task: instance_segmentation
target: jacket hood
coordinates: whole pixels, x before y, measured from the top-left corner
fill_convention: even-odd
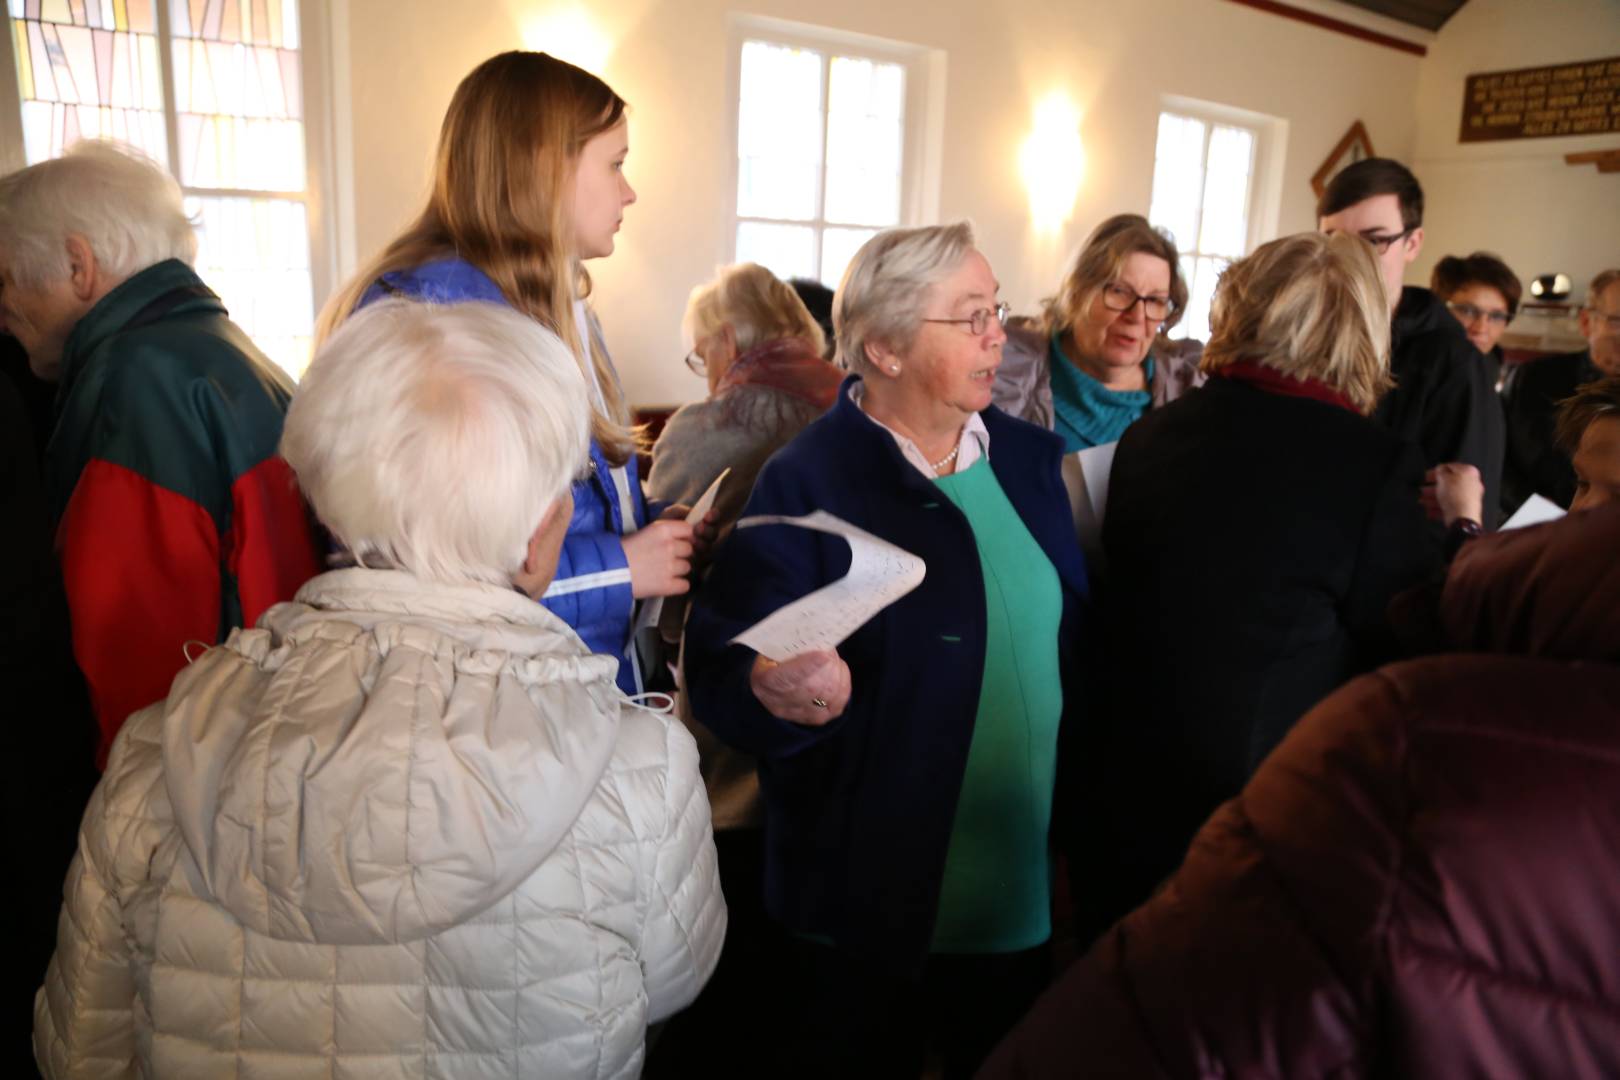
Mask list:
[[[353,569],[324,574],[304,585],[294,601],[271,608],[254,630],[239,630],[180,674],[163,709],[164,777],[175,820],[209,893],[247,927],[276,938],[325,944],[397,943],[428,937],[484,911],[526,879],[567,834],[613,756],[623,699],[615,687],[616,660],[589,653],[576,634],[541,605],[514,591],[488,586],[436,586],[400,572]]]
[[[1392,318],[1392,337],[1396,343],[1420,334],[1442,332],[1461,339],[1471,352],[1473,347],[1461,324],[1446,308],[1439,296],[1424,287],[1404,286],[1401,297]]]
[[[1441,619],[1447,643],[1459,650],[1504,653],[1568,660],[1620,661],[1620,563],[1613,554],[1620,546],[1620,504],[1611,504],[1537,526],[1494,534],[1468,542],[1453,563],[1441,599]]]

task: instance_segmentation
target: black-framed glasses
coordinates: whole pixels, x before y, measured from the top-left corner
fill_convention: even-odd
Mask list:
[[[684,360],[685,364],[692,373],[701,377],[706,377],[707,371],[707,365],[705,360],[695,348],[686,354]]]
[[[1166,320],[1175,308],[1174,304],[1169,297],[1161,294],[1147,295],[1138,294],[1134,289],[1121,283],[1115,282],[1103,286],[1102,297],[1104,306],[1110,310],[1123,313],[1129,312],[1140,302],[1148,319],[1156,322]]]
[[[1447,302],[1446,307],[1456,316],[1465,323],[1472,322],[1482,318],[1491,323],[1500,326],[1506,326],[1511,317],[1506,310],[1486,310],[1471,304],[1456,302]]]
[[[1004,301],[998,303],[993,309],[983,308],[974,311],[967,317],[950,319],[942,318],[925,318],[920,321],[927,323],[954,324],[967,325],[969,334],[979,337],[988,331],[992,317],[999,326],[1005,327],[1010,311],[1010,305]]]
[[[1371,230],[1357,234],[1375,248],[1376,252],[1381,256],[1386,253],[1392,245],[1409,237],[1416,231],[1416,227],[1412,227],[1395,234],[1383,235]]]

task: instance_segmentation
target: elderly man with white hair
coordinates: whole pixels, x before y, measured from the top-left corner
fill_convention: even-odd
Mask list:
[[[165,694],[191,640],[210,644],[290,595],[319,568],[317,547],[300,499],[276,447],[292,385],[229,319],[223,305],[190,268],[198,246],[176,182],[153,163],[109,144],[85,141],[67,153],[0,179],[0,315],[25,348],[34,372],[59,384],[53,429],[44,462],[47,504],[57,524],[57,544],[71,615],[75,656],[86,677],[101,730],[100,762],[125,717]]]
[[[578,364],[556,335],[506,308],[474,302],[447,308],[388,300],[354,315],[318,353],[288,413],[283,450],[319,517],[359,565],[327,572],[189,666],[164,702],[130,718],[86,816],[55,957],[36,1005],[35,1053],[45,1076],[635,1077],[641,1070],[646,1025],[690,1003],[716,964],[726,922],[696,745],[684,726],[621,695],[613,657],[592,654],[568,625],[537,602],[553,577],[572,508],[570,483],[587,461],[589,402]]]

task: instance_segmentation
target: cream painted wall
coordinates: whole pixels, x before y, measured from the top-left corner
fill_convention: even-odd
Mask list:
[[[1426,285],[1433,266],[1443,255],[1488,250],[1498,253],[1526,283],[1537,275],[1561,270],[1574,278],[1577,298],[1583,297],[1586,284],[1601,268],[1620,266],[1620,174],[1599,174],[1593,166],[1567,166],[1564,153],[1620,147],[1620,135],[1514,140],[1464,145],[1458,139],[1466,75],[1620,56],[1620,0],[1470,0],[1438,33],[1421,67],[1417,102],[1418,136],[1412,166],[1426,189],[1425,245],[1407,280]]]
[[[1218,0],[1154,0],[1125,4],[1086,0],[1005,0],[995,5],[957,0],[754,0],[746,11],[914,43],[947,53],[941,218],[972,217],[1009,301],[1025,312],[1054,288],[1073,249],[1095,223],[1113,212],[1148,210],[1159,96],[1172,93],[1268,114],[1289,123],[1279,227],[1288,232],[1314,227],[1309,177],[1353,120],[1363,119],[1379,152],[1409,156],[1416,136],[1412,107],[1419,81],[1419,58]],[[729,257],[727,196],[732,168],[727,93],[728,0],[618,0],[581,9],[614,46],[599,72],[632,103],[630,175],[641,201],[629,210],[615,256],[592,265],[596,303],[632,402],[674,403],[701,396],[702,387],[680,364],[679,322],[687,292]],[[481,59],[504,48],[545,45],[524,30],[575,5],[542,0],[469,3],[450,9],[421,0],[350,0],[357,247],[362,260],[376,251],[421,205],[439,119],[457,80]],[[1037,100],[1054,90],[1069,94],[1081,110],[1087,169],[1073,219],[1055,236],[1034,233],[1016,160]]]

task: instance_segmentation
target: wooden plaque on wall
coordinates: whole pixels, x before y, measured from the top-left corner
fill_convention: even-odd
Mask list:
[[[1466,79],[1460,134],[1461,143],[1510,139],[1607,134],[1620,131],[1620,57],[1472,75]]]

